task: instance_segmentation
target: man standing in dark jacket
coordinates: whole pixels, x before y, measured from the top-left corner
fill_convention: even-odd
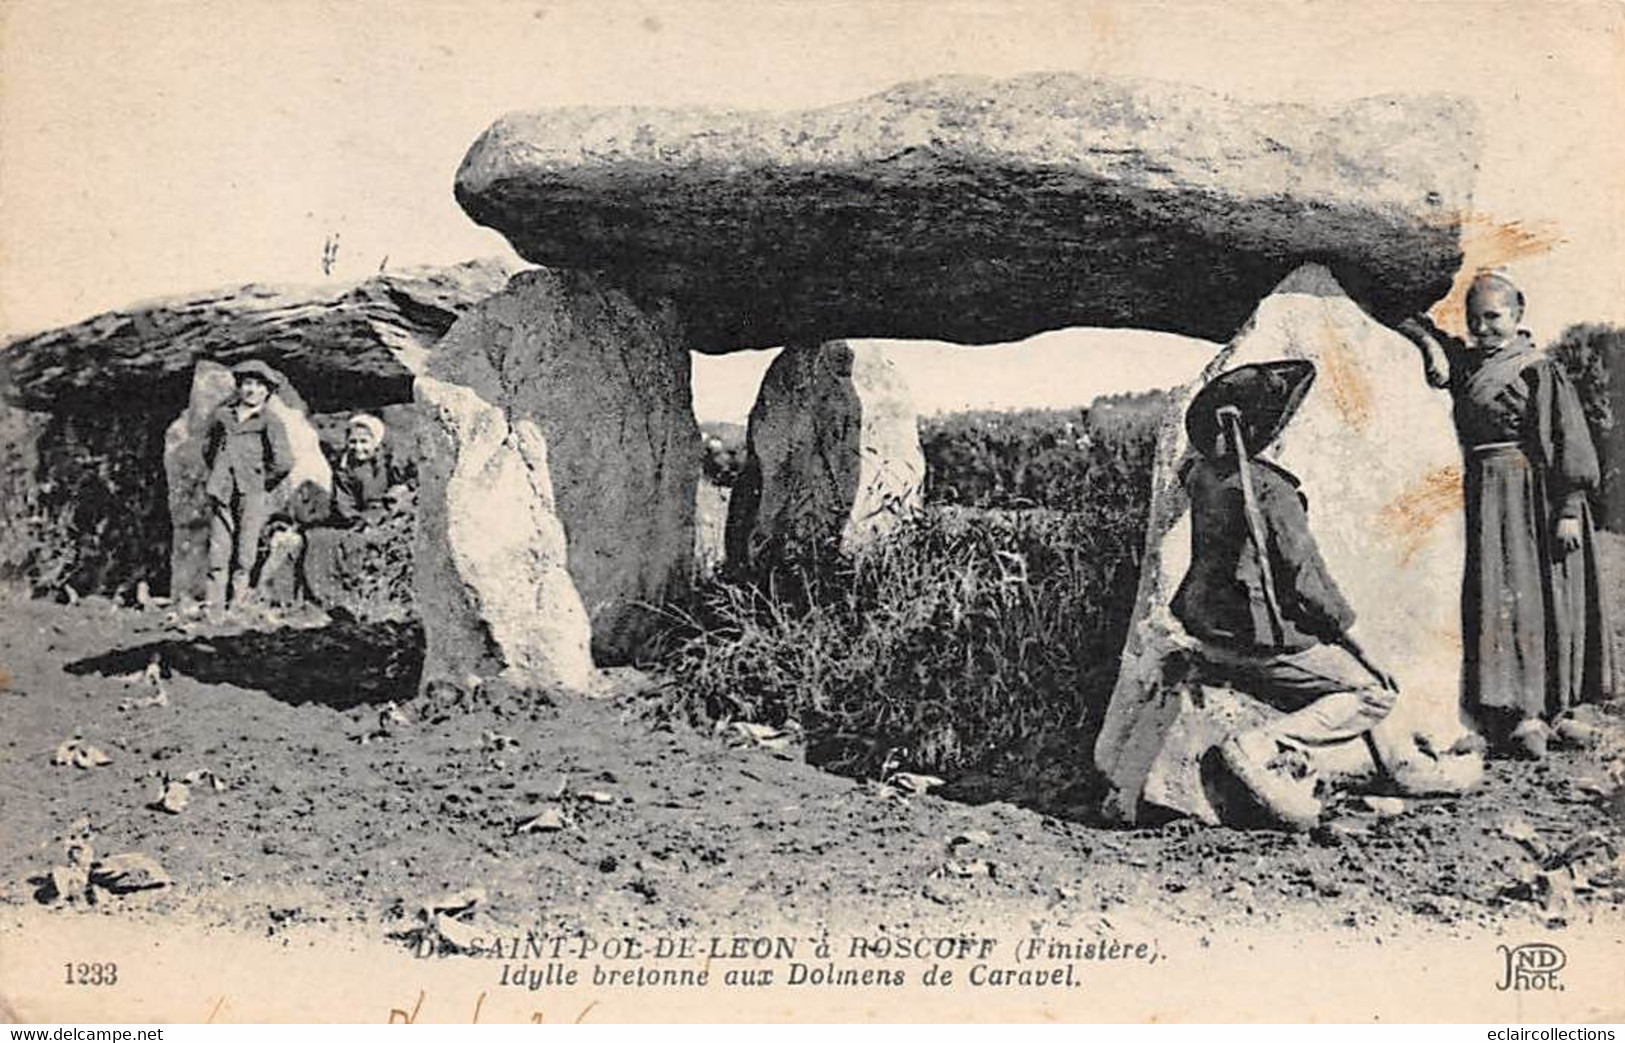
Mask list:
[[[1253,457],[1277,438],[1315,377],[1313,365],[1302,360],[1238,367],[1207,384],[1194,400],[1185,417],[1192,444],[1202,455],[1190,462],[1183,476],[1192,511],[1192,562],[1170,608],[1193,638],[1206,672],[1284,713],[1271,723],[1231,736],[1220,749],[1225,764],[1263,808],[1291,828],[1310,828],[1322,811],[1304,761],[1291,752],[1363,737],[1392,710],[1398,686],[1393,677],[1370,660],[1351,632],[1355,616],[1326,567],[1308,525],[1307,505],[1296,478],[1284,469]]]
[[[216,607],[240,603],[250,594],[250,581],[269,511],[268,492],[287,476],[292,467],[292,450],[283,424],[268,413],[264,406],[279,383],[278,374],[263,362],[249,361],[232,368],[237,382],[237,397],[219,407],[210,418],[204,448],[204,461],[209,471],[205,489],[211,511],[206,603]]]

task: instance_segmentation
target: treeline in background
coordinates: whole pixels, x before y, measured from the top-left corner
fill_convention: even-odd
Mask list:
[[[1582,404],[1599,457],[1602,474],[1600,493],[1593,503],[1598,525],[1615,533],[1625,533],[1625,328],[1604,323],[1584,323],[1569,326],[1548,350],[1572,380]]]

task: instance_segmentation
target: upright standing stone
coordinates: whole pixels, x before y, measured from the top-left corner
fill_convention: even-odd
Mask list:
[[[726,521],[731,490],[702,479],[697,485],[695,558],[697,577],[704,579],[715,575],[724,565],[726,558]]]
[[[1390,770],[1407,778],[1422,773],[1420,735],[1433,750],[1446,750],[1467,731],[1460,712],[1460,593],[1463,546],[1459,454],[1446,399],[1425,386],[1417,351],[1401,336],[1375,322],[1347,297],[1324,267],[1309,264],[1290,275],[1259,305],[1250,323],[1195,382],[1175,397],[1164,422],[1157,451],[1148,537],[1138,598],[1109,711],[1095,747],[1095,762],[1113,786],[1112,807],[1131,821],[1149,805],[1213,821],[1217,818],[1202,785],[1198,761],[1228,731],[1269,712],[1244,695],[1191,683],[1179,653],[1192,642],[1168,607],[1190,561],[1190,513],[1177,473],[1189,450],[1182,414],[1205,380],[1240,365],[1279,359],[1306,359],[1316,364],[1318,378],[1275,448],[1265,453],[1299,477],[1308,500],[1310,525],[1328,567],[1358,615],[1357,632],[1370,655],[1397,676],[1402,687],[1397,707],[1376,733]],[[1363,741],[1327,752],[1320,765],[1331,773],[1371,770]]]
[[[521,688],[587,688],[592,676],[589,618],[566,568],[566,536],[556,513],[546,439],[531,420],[509,421],[504,409],[483,399],[478,391],[422,376],[415,382],[414,397],[422,410],[419,505],[414,559],[416,596],[426,642],[422,683],[448,682],[464,688],[473,682],[499,678]]]
[[[905,383],[879,346],[834,342],[789,344],[768,368],[749,419],[746,464],[730,498],[727,533],[728,558],[732,568],[753,569],[774,559],[836,549],[848,553],[872,541],[922,506],[925,468],[914,407]]]
[[[267,413],[282,423],[287,433],[292,457],[292,466],[286,478],[271,490],[271,517],[281,516],[303,525],[324,519],[329,513],[332,494],[332,473],[319,436],[295,391],[286,387],[267,401]]]
[[[207,477],[204,449],[209,418],[215,410],[233,398],[236,383],[229,368],[204,359],[195,366],[188,408],[166,428],[163,458],[171,525],[170,596],[179,600],[200,600],[205,596],[210,509],[204,489]],[[331,493],[331,470],[298,392],[285,380],[265,408],[286,430],[293,459],[291,473],[269,493],[272,516],[284,515],[304,523],[324,513]]]
[[[534,429],[546,451],[547,511],[555,512],[568,542],[568,572],[591,620],[593,656],[601,666],[637,659],[660,623],[660,608],[688,591],[694,561],[694,519],[700,440],[691,405],[689,357],[671,314],[648,314],[588,273],[533,270],[516,275],[506,289],[478,305],[455,324],[434,352],[426,374],[438,384],[464,387],[486,408],[497,409],[514,431]],[[511,512],[539,512],[520,484],[494,488],[479,506],[484,516],[495,520]],[[422,510],[429,513],[447,510],[426,482]],[[419,553],[436,553],[434,536],[418,539]],[[490,604],[491,591],[477,592],[480,604]],[[463,452],[442,438],[441,450]],[[477,577],[464,575],[464,581],[478,588]],[[438,625],[425,611],[425,628]]]
[[[203,489],[208,474],[203,457],[204,439],[209,416],[221,405],[230,400],[236,390],[233,376],[225,366],[202,360],[196,364],[187,410],[169,425],[165,434],[164,467],[168,490],[169,513],[171,522],[170,596],[178,600],[201,600],[205,597],[209,512]]]

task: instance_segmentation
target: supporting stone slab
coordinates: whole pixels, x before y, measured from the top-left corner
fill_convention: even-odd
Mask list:
[[[908,388],[880,345],[833,341],[789,344],[768,368],[749,418],[746,464],[730,498],[727,533],[729,567],[747,571],[784,559],[830,549],[849,554],[879,538],[922,507],[925,469],[914,406]]]
[[[422,387],[461,387],[502,417],[515,433],[533,430],[545,451],[547,512],[555,515],[566,540],[568,575],[590,620],[592,655],[600,667],[636,661],[660,625],[662,607],[686,595],[694,566],[694,515],[701,443],[691,404],[689,355],[672,314],[646,312],[589,273],[534,270],[517,274],[507,287],[462,316],[437,347]],[[517,482],[490,491],[477,506],[492,525],[511,512],[542,514],[540,503]],[[430,514],[448,509],[426,485],[419,509]],[[436,553],[432,537],[419,536],[418,553]],[[424,609],[427,629],[439,625]]]
[[[1309,502],[1310,524],[1328,567],[1359,616],[1358,631],[1370,654],[1396,674],[1402,687],[1397,707],[1375,736],[1391,771],[1426,789],[1426,749],[1445,750],[1469,732],[1460,710],[1460,592],[1464,550],[1460,458],[1446,398],[1426,386],[1415,349],[1404,338],[1374,321],[1346,296],[1325,268],[1308,264],[1287,277],[1258,307],[1248,325],[1195,382],[1175,394],[1159,435],[1142,580],[1116,686],[1093,754],[1114,790],[1110,803],[1129,822],[1153,808],[1212,820],[1197,770],[1204,750],[1241,722],[1232,699],[1193,698],[1172,664],[1192,642],[1168,608],[1190,558],[1190,508],[1177,476],[1189,449],[1182,417],[1193,394],[1210,378],[1242,364],[1280,359],[1306,359],[1316,363],[1318,379],[1269,457],[1298,476]],[[1360,741],[1323,757],[1321,767],[1338,775],[1372,770]]]
[[[510,424],[502,409],[484,400],[477,391],[425,377],[415,381],[414,396],[422,410],[419,509],[416,531],[415,590],[426,643],[422,683],[426,687],[442,682],[465,688],[496,678],[520,688],[588,689],[593,674],[588,616],[566,567],[566,537],[555,511],[546,440],[534,422],[522,419]]]

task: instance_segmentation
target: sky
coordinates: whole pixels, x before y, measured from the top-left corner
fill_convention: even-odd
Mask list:
[[[1531,296],[1528,324],[1543,338],[1578,320],[1625,321],[1625,191],[1620,128],[1625,126],[1625,7],[1617,3],[1473,2],[1028,2],[1008,0],[733,2],[592,0],[215,3],[0,1],[0,335],[61,325],[144,298],[249,282],[320,282],[323,241],[338,236],[334,279],[364,277],[378,269],[512,254],[501,236],[471,223],[452,200],[452,177],[468,145],[504,111],[579,103],[794,108],[852,100],[902,81],[949,72],[1003,75],[1054,69],[1186,81],[1246,98],[1325,102],[1390,92],[1452,92],[1473,98],[1484,117],[1484,139],[1468,265],[1508,262]],[[1018,348],[953,349],[914,344],[895,353],[924,413],[963,406],[1070,405],[1102,392],[1178,383],[1194,375],[1213,345],[1127,331],[1063,331]],[[742,418],[767,357],[752,353],[696,363],[697,404],[702,418]]]
[[[923,416],[963,410],[1032,408],[1067,409],[1087,405],[1100,395],[1175,386],[1196,378],[1220,345],[1172,334],[1135,330],[1070,329],[1045,332],[1015,344],[966,346],[927,341],[872,340],[886,348],[888,355],[905,380],[917,409]],[[720,356],[693,355],[694,405],[698,420],[745,421],[764,373],[777,349]]]

